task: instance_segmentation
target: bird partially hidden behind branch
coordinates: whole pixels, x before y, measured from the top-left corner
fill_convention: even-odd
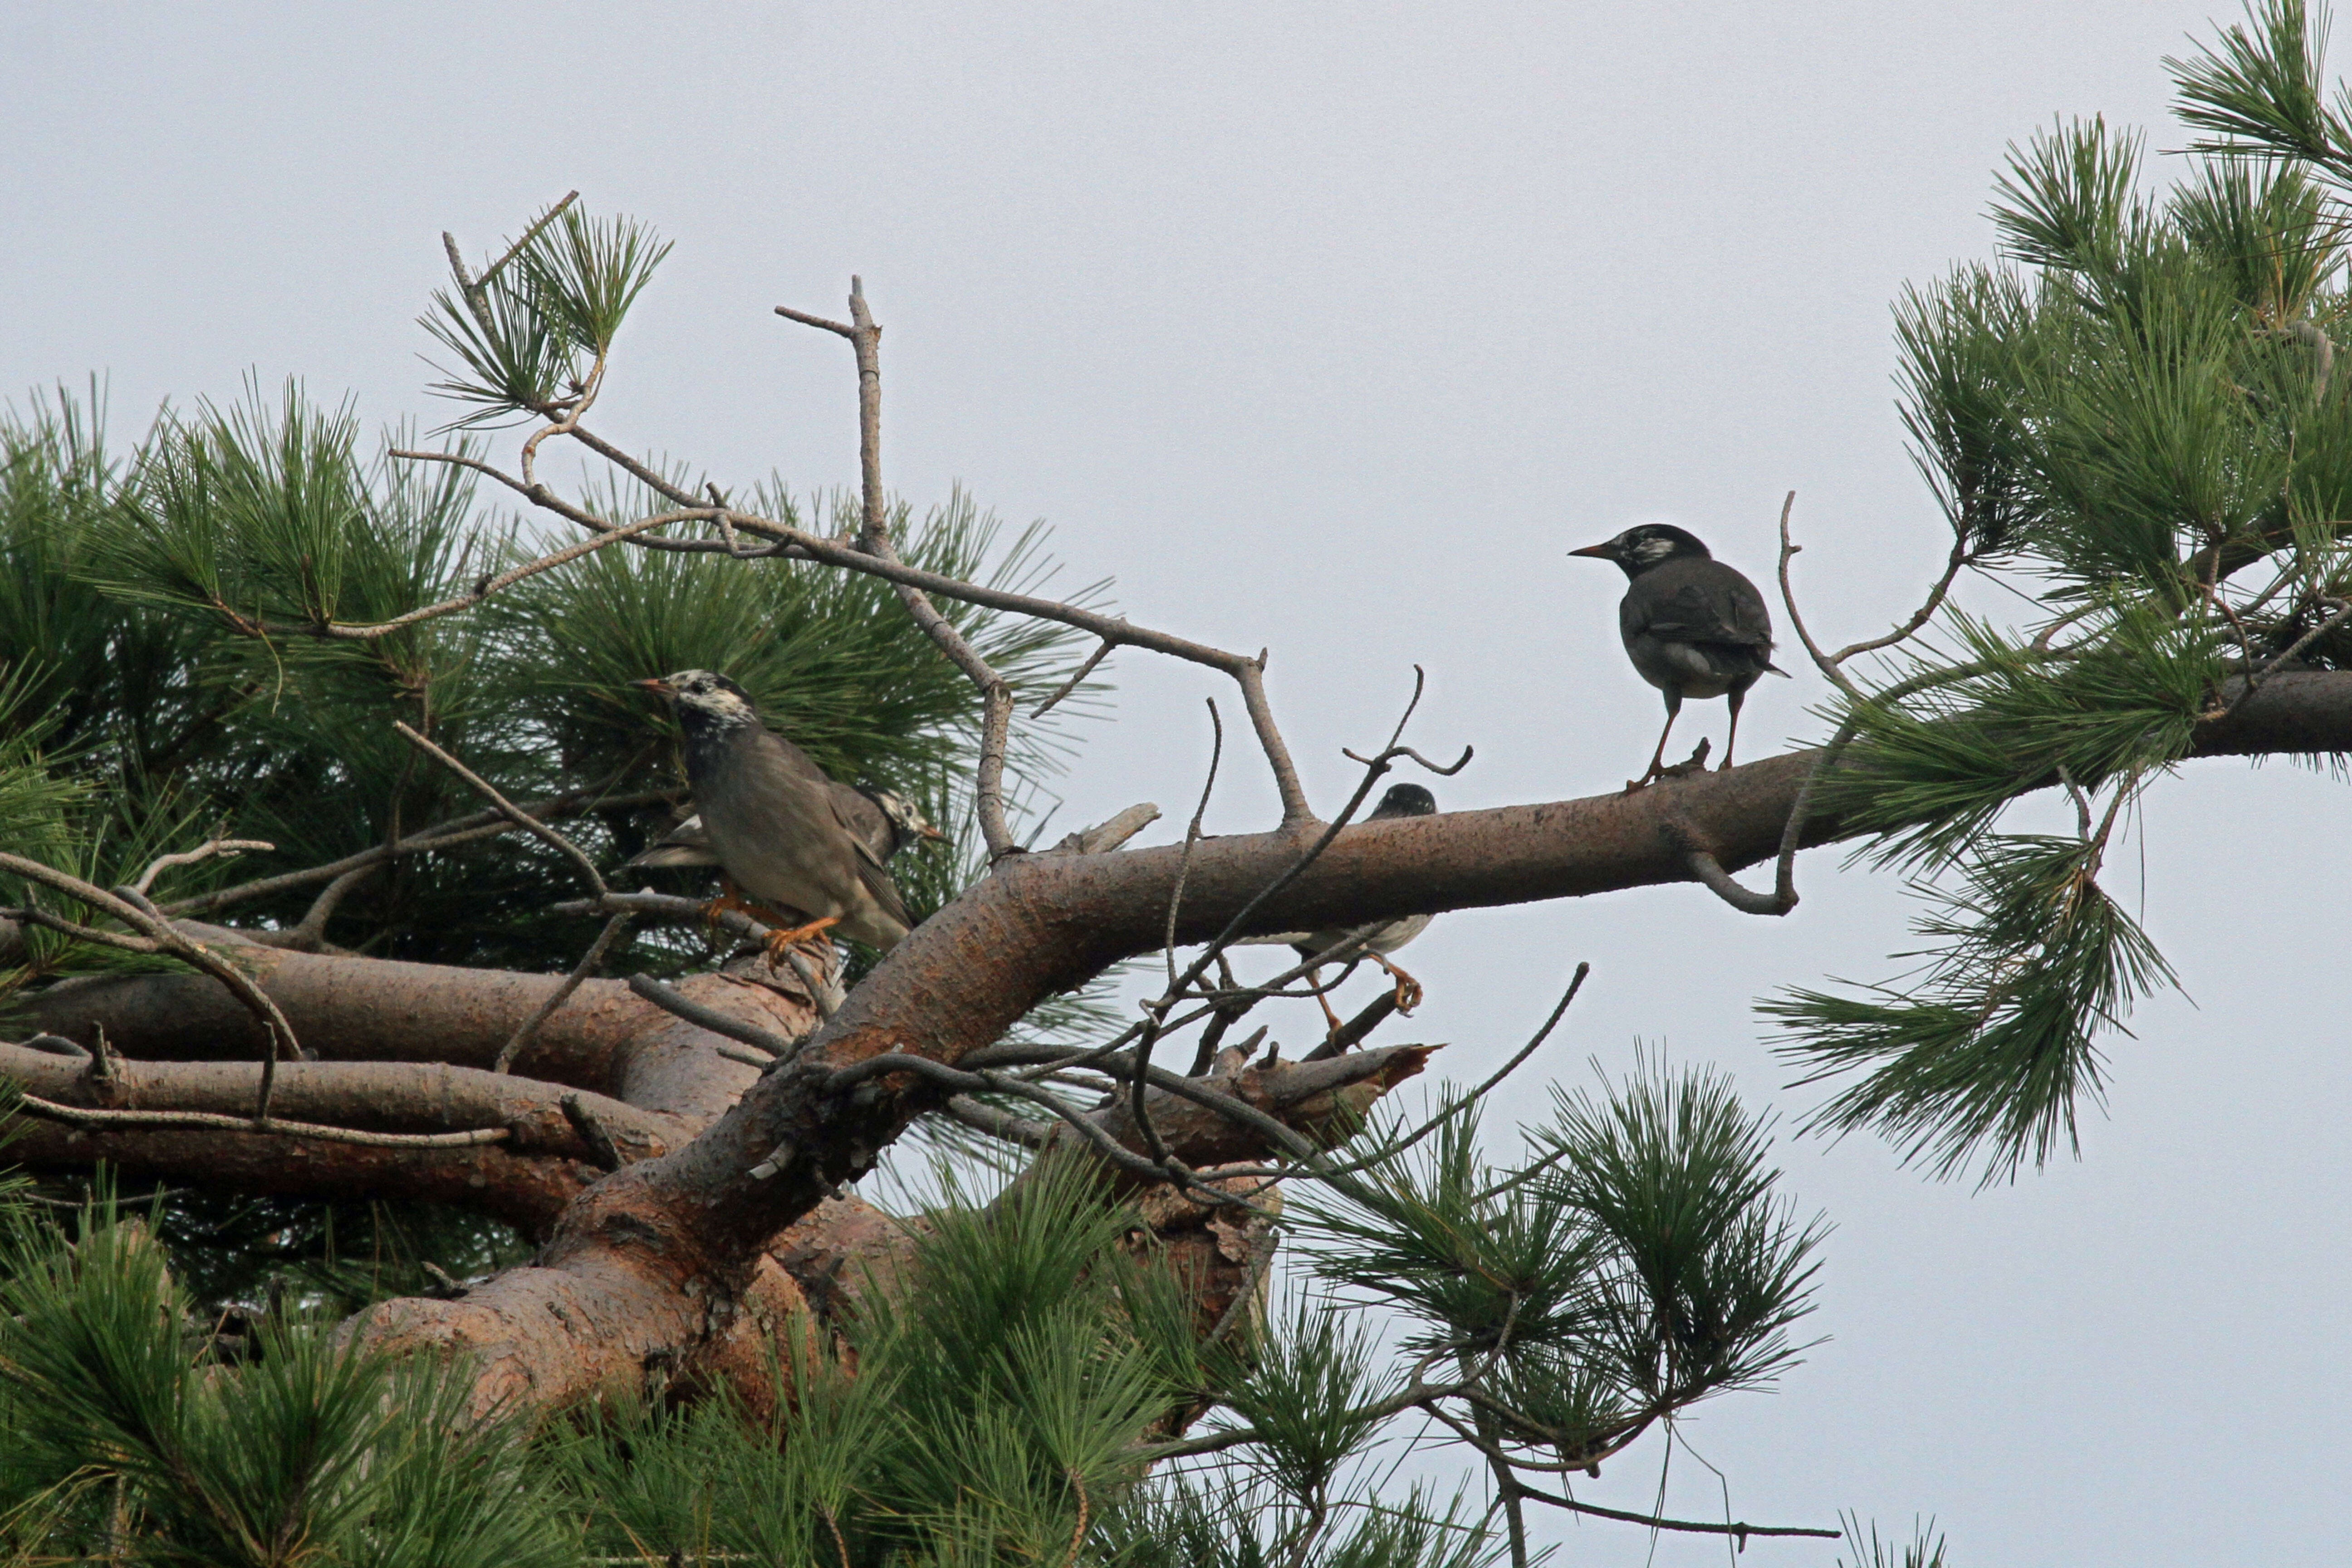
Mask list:
[[[1313,961],[1328,954],[1332,962],[1351,962],[1358,956],[1368,958],[1392,977],[1399,1012],[1410,1014],[1423,997],[1421,984],[1386,957],[1423,933],[1433,917],[1423,914],[1355,926],[1332,928],[1310,932],[1286,932],[1241,939],[1235,945],[1289,945],[1304,959]],[[1420,784],[1402,783],[1391,786],[1364,820],[1371,821],[1432,815],[1438,809],[1433,793]],[[1320,966],[1309,973],[1331,1030],[1336,1033],[1342,1026],[1321,989]]]
[[[1664,750],[1685,698],[1727,698],[1730,719],[1721,769],[1732,767],[1738,723],[1747,692],[1764,673],[1787,675],[1769,661],[1773,647],[1770,619],[1761,595],[1747,576],[1713,558],[1705,543],[1679,527],[1646,523],[1627,530],[1612,540],[1568,552],[1612,562],[1625,573],[1630,584],[1620,606],[1621,638],[1636,672],[1664,695],[1668,718],[1643,777],[1627,783],[1629,794],[1667,775]]]
[[[887,952],[906,935],[912,922],[883,863],[897,826],[881,802],[835,782],[799,747],[766,728],[743,688],[724,676],[703,670],[688,670],[635,683],[672,702],[682,731],[687,769],[699,819],[702,847],[720,866],[732,887],[713,910],[744,903],[739,893],[805,917],[802,925],[763,908],[751,910],[782,927],[768,939],[772,956],[829,930]]]

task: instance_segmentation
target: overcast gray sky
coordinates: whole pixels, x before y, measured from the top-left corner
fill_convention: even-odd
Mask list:
[[[1561,552],[1645,519],[1680,521],[1760,578],[1781,493],[1795,489],[1808,615],[1838,641],[1874,632],[1914,603],[1946,547],[1891,410],[1889,300],[1990,246],[1984,199],[2005,144],[2056,115],[2103,111],[2174,147],[2158,58],[2208,31],[2209,0],[1979,0],[1974,4],[947,5],[0,5],[0,394],[104,371],[126,431],[157,403],[292,375],[378,419],[437,417],[413,320],[441,277],[444,227],[479,251],[563,190],[652,221],[678,245],[626,331],[601,411],[605,433],[744,480],[777,468],[803,487],[854,481],[853,384],[840,342],[779,321],[775,303],[835,312],[855,269],[885,323],[889,479],[919,503],[961,482],[1011,521],[1046,518],[1076,579],[1114,573],[1127,614],[1228,647],[1271,646],[1274,698],[1326,804],[1426,665],[1423,747],[1478,746],[1447,805],[1558,798],[1612,787],[1646,757],[1659,710],[1616,647],[1616,573]],[[2340,1563],[2347,1407],[2343,882],[2352,868],[2341,786],[2297,767],[2203,763],[2151,794],[2145,815],[2145,916],[2193,995],[2143,1007],[2074,1163],[1985,1194],[1925,1183],[1870,1141],[1782,1145],[1792,1191],[1833,1219],[1815,1326],[1832,1338],[1775,1394],[1727,1399],[1687,1429],[1749,1521],[1939,1515],[1962,1564]],[[1578,958],[1596,966],[1587,996],[1495,1121],[1648,1042],[1724,1068],[1791,1122],[1815,1096],[1786,1089],[1748,1004],[1780,983],[1882,975],[1910,910],[1895,884],[1814,856],[1788,921],[1743,920],[1694,888],[1445,918],[1412,952],[1431,996],[1416,1025],[1462,1079],[1518,1043]],[[1075,816],[1190,798],[1207,752],[1198,672],[1121,658],[1118,721],[1095,729],[1067,790]],[[1750,702],[1752,752],[1819,732],[1804,673]],[[1643,1563],[1651,1542],[1627,1527],[1549,1525],[1577,1563]],[[1237,763],[1211,816],[1214,830],[1265,826],[1271,792]],[[1654,1447],[1587,1488],[1595,1501],[1646,1507],[1658,1482]],[[1668,1505],[1721,1517],[1714,1478],[1678,1459]],[[1827,1564],[1832,1548],[1759,1541],[1751,1562]],[[1717,1562],[1722,1543],[1667,1538],[1658,1564]]]

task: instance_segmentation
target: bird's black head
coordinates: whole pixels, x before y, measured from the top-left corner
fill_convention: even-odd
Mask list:
[[[665,698],[677,707],[682,725],[706,724],[728,728],[759,721],[756,709],[745,689],[728,677],[707,670],[688,669],[665,677],[634,683]]]
[[[1669,524],[1642,524],[1627,530],[1612,540],[1568,552],[1571,555],[1608,560],[1619,565],[1630,579],[1670,560],[1687,557],[1708,558],[1711,552],[1699,539],[1684,530]]]
[[[1366,820],[1385,819],[1435,814],[1437,808],[1433,795],[1426,787],[1414,784],[1402,783],[1390,787]]]
[[[893,852],[909,842],[944,842],[949,837],[928,820],[914,804],[890,789],[860,783],[854,787],[879,808],[893,826]]]

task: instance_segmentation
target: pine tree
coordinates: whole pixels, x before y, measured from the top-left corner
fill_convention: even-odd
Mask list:
[[[1784,514],[1783,607],[1832,688],[1823,745],[1618,796],[1461,816],[1355,822],[1387,773],[1433,763],[1393,732],[1328,824],[1304,796],[1255,659],[1118,617],[1101,584],[1051,595],[1047,545],[957,496],[921,510],[882,486],[879,331],[855,285],[847,321],[780,313],[848,342],[859,377],[865,472],[854,495],[736,483],[607,440],[590,417],[667,247],[641,225],[558,203],[477,272],[450,240],[451,281],[427,314],[455,422],[368,447],[352,416],[292,387],[173,412],[118,454],[96,395],[41,398],[0,426],[0,935],[20,1179],[0,1194],[0,1540],[20,1562],[1419,1564],[1529,1562],[1529,1510],[1555,1508],[1735,1538],[1834,1531],[1612,1514],[1570,1489],[1703,1400],[1769,1385],[1801,1357],[1825,1225],[1777,1195],[1767,1120],[1712,1073],[1651,1063],[1554,1102],[1498,1163],[1480,1118],[1576,995],[1494,1077],[1405,1117],[1387,1102],[1431,1048],[1376,1042],[1394,994],[1285,1059],[1236,1026],[1364,958],[1358,942],[1253,984],[1234,976],[1235,939],[1690,879],[1749,914],[1786,913],[1802,847],[1847,839],[1927,900],[1913,971],[1874,987],[1797,986],[1762,1002],[1803,1081],[1834,1083],[1811,1127],[1880,1131],[1934,1173],[2004,1181],[2064,1150],[2132,1005],[2173,969],[2098,880],[2137,799],[2189,758],[2352,750],[2352,397],[2337,376],[2352,93],[2329,100],[2305,8],[2273,0],[2173,70],[2199,157],[2153,190],[2135,137],[2078,122],[2018,148],[1996,195],[2002,253],[1899,302],[1906,424],[1952,530],[1945,573],[1905,626],[1832,652],[1801,622]],[[689,805],[670,721],[631,683],[689,667],[723,671],[835,777],[896,789],[950,835],[893,862],[919,929],[887,957],[837,945],[771,957],[765,912],[710,908],[706,868],[620,875]],[[1284,807],[1267,833],[1125,849],[1156,807],[1055,837],[1045,809],[1113,650],[1187,659],[1228,679]],[[893,1219],[850,1187],[909,1133],[942,1162],[939,1201]],[[1410,1429],[1461,1457],[1458,1493],[1394,1495],[1381,1456]],[[1131,1023],[1087,987],[1145,955],[1167,979]],[[2011,586],[2032,609],[1999,622],[1949,605],[1964,572]],[[2014,832],[2011,804],[2054,788],[2075,805],[2074,835]],[[608,483],[562,492],[537,467],[565,441],[607,464]],[[1941,1563],[1940,1540],[1889,1543],[1848,1523],[1852,1562]]]

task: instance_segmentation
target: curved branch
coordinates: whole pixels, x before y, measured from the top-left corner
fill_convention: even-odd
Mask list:
[[[260,1068],[251,1062],[161,1063],[113,1058],[103,1079],[91,1072],[95,1058],[62,1058],[34,1047],[0,1045],[0,1075],[47,1103],[13,1124],[7,1158],[32,1170],[86,1171],[101,1162],[131,1174],[261,1194],[368,1198],[390,1193],[488,1212],[541,1233],[604,1173],[594,1151],[564,1112],[564,1098],[582,1099],[631,1160],[655,1156],[690,1139],[697,1124],[550,1084],[467,1069],[409,1063],[294,1063],[282,1066],[276,1103],[297,1122],[274,1119],[261,1137],[247,1116]]]
[[[311,1051],[331,1061],[438,1064],[488,1069],[522,1024],[564,983],[562,977],[255,948],[243,952],[253,980],[297,1024]],[[511,1067],[525,1078],[594,1091],[698,1127],[730,1106],[757,1070],[720,1059],[713,1036],[638,998],[622,981],[588,980],[549,1016]],[[205,979],[188,975],[144,974],[71,980],[27,998],[19,1006],[29,1026],[87,1046],[102,1035],[133,1056],[150,1060],[203,1060],[253,1047],[260,1038],[250,1017]],[[685,994],[719,1013],[781,1036],[807,1033],[815,1020],[794,998],[766,986],[704,974],[680,983]]]
[[[772,1243],[871,1167],[914,1118],[940,1103],[945,1088],[890,1077],[833,1091],[834,1075],[872,1057],[912,1055],[959,1071],[1041,999],[1165,941],[1165,909],[1184,852],[1171,846],[1112,853],[1017,856],[911,933],[791,1062],[761,1077],[740,1068],[740,1100],[683,1149],[618,1170],[583,1194],[556,1222],[539,1265],[492,1279],[459,1302],[398,1301],[376,1310],[361,1331],[388,1346],[467,1349],[488,1358],[477,1398],[542,1408],[586,1395],[607,1379],[637,1377],[651,1352],[704,1342],[711,1333],[707,1280],[739,1303],[756,1301]],[[1320,857],[1302,865],[1297,838],[1283,832],[1200,840],[1192,847],[1177,940],[1303,929],[1687,880],[1693,847],[1733,870],[1773,855],[1820,753],[1804,750],[1642,793],[1364,823],[1336,831]],[[372,1030],[402,1051],[432,1032],[430,1008],[488,1060],[557,977],[499,975],[274,952],[257,961],[264,984],[278,993],[307,975],[315,1016],[353,1039]],[[2231,713],[2196,731],[2197,754],[2352,751],[2352,673],[2280,672]],[[550,1020],[540,1043],[594,1038],[600,1008],[630,1016],[612,1035],[633,1038],[648,1005],[612,982],[592,982]],[[1850,834],[1833,816],[1801,819],[1799,842],[1819,845]],[[396,1006],[359,994],[366,975],[404,974]],[[1200,1106],[1218,1132],[1265,1145],[1260,1131]],[[508,998],[490,1027],[474,1015],[490,994]],[[705,1034],[671,1020],[712,1067]],[[1164,1138],[1181,1124],[1174,1105],[1153,1113]],[[1349,1068],[1353,1057],[1298,1065],[1298,1070]],[[1307,1107],[1279,1112],[1292,1127]],[[71,994],[57,1013],[72,1024]]]
[[[276,1066],[280,1058],[299,1060],[303,1053],[292,1026],[278,1005],[240,967],[178,931],[139,894],[137,904],[37,861],[0,852],[0,868],[62,891],[141,932],[149,951],[163,952],[183,960],[219,982],[262,1023],[265,1037],[253,1118],[266,1122],[269,1113]],[[121,940],[95,931],[85,933],[111,946],[126,945]],[[39,920],[45,912],[28,906],[26,917]]]
[[[1090,633],[1112,647],[1131,646],[1220,670],[1235,679],[1282,799],[1285,823],[1294,826],[1314,820],[1297,771],[1273,715],[1264,687],[1265,652],[1253,658],[1137,626],[1120,617],[946,576],[866,549],[865,543],[820,535],[727,506],[679,506],[663,516],[669,521],[699,521],[740,529],[785,544],[788,558],[809,560],[883,578],[902,588],[1070,626]],[[620,525],[564,500],[543,483],[517,478],[466,454],[394,448],[389,455],[401,459],[446,463],[488,476],[541,508],[597,533],[608,532]],[[731,552],[728,540],[673,541],[640,536],[634,542],[651,548]]]
[[[404,856],[452,847],[519,830],[518,826],[494,807],[430,826],[391,844],[380,844],[332,862],[272,876],[158,906],[163,914],[173,917],[207,912],[308,885],[325,883]],[[588,789],[520,804],[518,808],[541,819],[563,817],[602,808],[676,802],[687,795],[682,787],[605,795],[604,791],[622,774]]]

